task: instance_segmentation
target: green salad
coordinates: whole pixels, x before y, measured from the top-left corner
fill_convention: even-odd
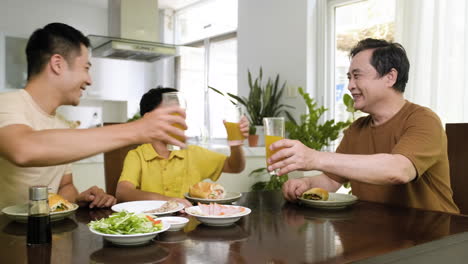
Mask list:
[[[114,213],[107,218],[99,219],[101,220],[92,221],[87,225],[96,231],[107,234],[122,235],[138,234],[147,233],[158,231],[162,229],[163,225],[161,220],[156,220],[149,216],[144,214],[140,214],[124,211]]]

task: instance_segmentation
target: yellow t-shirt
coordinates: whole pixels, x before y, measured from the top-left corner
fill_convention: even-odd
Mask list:
[[[184,193],[188,192],[189,187],[205,179],[209,178],[215,182],[220,176],[226,159],[225,155],[211,151],[201,147],[190,145],[187,149],[172,151],[168,159],[161,157],[154,149],[150,143],[141,145],[133,150],[129,151],[125,159],[121,176],[118,182],[125,181],[133,183],[137,189],[144,191],[153,192],[172,197],[183,198]]]
[[[47,185],[51,192],[57,192],[62,176],[72,172],[70,164],[42,167],[19,167],[0,157],[0,209],[15,204],[27,203],[29,199],[28,188],[33,185]],[[35,102],[28,92],[23,89],[17,91],[4,93],[0,94],[0,127],[5,127],[9,125],[20,124],[28,126],[35,130],[58,129],[69,128],[67,124],[60,118],[56,115],[49,115],[42,110]]]

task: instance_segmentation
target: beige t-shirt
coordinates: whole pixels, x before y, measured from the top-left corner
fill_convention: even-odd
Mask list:
[[[71,172],[71,168],[70,164],[45,167],[30,167],[26,168],[18,167],[14,165],[2,157],[0,157],[0,209],[8,206],[27,202],[29,198],[28,195],[28,187],[34,185],[47,185],[51,192],[57,192],[62,176]],[[40,108],[26,91],[22,90],[0,94],[0,127],[16,124],[24,124],[36,130],[54,129],[69,128],[63,120],[56,116],[49,115]]]
[[[452,198],[453,194],[450,185],[449,167],[447,149],[447,138],[440,120],[436,114],[429,109],[409,102],[406,103],[398,113],[385,123],[376,127],[371,126],[371,116],[363,117],[357,120],[345,131],[345,135],[336,152],[347,154],[360,154],[364,155],[382,153],[400,154],[408,158],[413,164],[417,172],[417,178],[407,184],[393,185],[377,185],[351,181],[352,192],[362,200],[372,201],[422,209],[458,213],[459,211]]]

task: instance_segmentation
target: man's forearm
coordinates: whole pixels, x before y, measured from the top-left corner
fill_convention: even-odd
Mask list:
[[[416,176],[416,172],[411,162],[405,157],[401,155],[388,154],[358,155],[352,155],[335,153],[321,152],[318,155],[318,161],[317,169],[326,173],[329,172],[333,174],[338,175],[347,179],[374,184],[403,184],[409,182]],[[376,177],[377,174],[381,177]]]
[[[76,200],[79,194],[76,188],[73,184],[66,184],[68,185],[61,186],[58,191],[59,196],[60,195],[67,200],[73,203],[76,203]]]
[[[314,176],[300,178],[307,184],[308,188],[319,187],[331,192],[335,192],[336,191],[341,187],[342,183],[336,181],[326,175],[326,174],[322,173],[322,174]]]
[[[224,171],[227,172],[234,173],[238,173],[242,172],[245,168],[245,157],[244,152],[242,146],[232,146],[230,149],[231,153],[227,160],[229,171]]]
[[[99,128],[87,129],[56,129],[28,132],[21,139],[14,142],[1,142],[3,149],[15,150],[10,153],[4,153],[7,159],[20,166],[48,166],[72,162],[78,160],[103,152],[124,146],[137,143],[139,140],[136,136],[130,124],[120,124],[122,125],[108,126]],[[22,131],[20,126],[18,131]]]

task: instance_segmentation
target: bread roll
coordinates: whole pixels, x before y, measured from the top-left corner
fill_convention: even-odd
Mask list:
[[[327,201],[329,196],[329,192],[321,188],[313,188],[303,193],[301,197],[304,199],[311,200],[316,200]]]
[[[225,197],[225,192],[224,187],[220,185],[215,183],[204,182],[200,182],[190,187],[189,191],[189,195],[192,197],[196,198],[209,199],[221,199]]]
[[[49,204],[50,212],[57,212],[62,211],[69,210],[73,208],[73,204],[71,203],[61,196],[57,194],[53,193],[49,193],[48,196],[48,200]]]

